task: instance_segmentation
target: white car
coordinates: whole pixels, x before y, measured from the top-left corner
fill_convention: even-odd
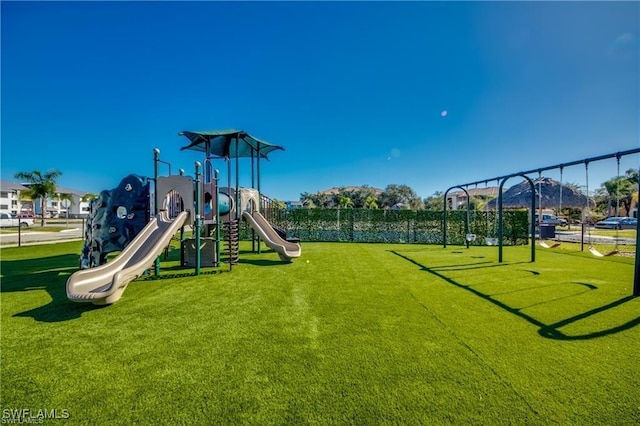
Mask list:
[[[18,218],[15,214],[1,213],[0,216],[0,227],[27,227],[33,225],[33,219],[27,218],[21,218],[23,217]]]

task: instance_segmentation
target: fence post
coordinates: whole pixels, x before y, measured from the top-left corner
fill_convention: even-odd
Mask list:
[[[351,208],[350,222],[350,241],[353,242],[354,240],[354,236],[355,216],[355,212],[353,208]]]

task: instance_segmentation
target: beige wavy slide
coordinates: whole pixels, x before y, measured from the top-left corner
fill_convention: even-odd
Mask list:
[[[301,256],[301,248],[299,244],[284,240],[280,237],[269,223],[259,212],[255,212],[252,214],[248,212],[243,212],[243,217],[258,234],[261,239],[272,249],[278,253],[281,260],[284,261],[290,261],[294,258]]]
[[[93,268],[78,271],[71,275],[67,281],[66,286],[67,297],[71,300],[77,302],[90,302],[97,305],[104,305],[111,304],[119,300],[129,283],[151,267],[156,259],[170,242],[172,237],[183,225],[190,214],[186,211],[181,213],[171,221],[164,212],[149,222],[135,238],[124,249],[115,259],[103,265]]]

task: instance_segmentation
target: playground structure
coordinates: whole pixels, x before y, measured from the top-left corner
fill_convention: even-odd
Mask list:
[[[470,205],[467,187],[495,180],[500,182],[498,192],[498,235],[497,239],[498,253],[498,262],[503,263],[503,188],[506,181],[513,177],[521,177],[527,181],[531,188],[530,221],[531,255],[531,262],[535,262],[536,246],[535,221],[536,201],[537,196],[534,181],[527,175],[537,173],[540,178],[543,171],[559,169],[562,174],[566,167],[584,164],[585,168],[587,187],[587,201],[586,205],[587,219],[590,208],[590,202],[588,182],[589,173],[588,168],[590,163],[615,158],[617,162],[617,175],[620,176],[620,159],[625,156],[640,153],[640,148],[628,150],[555,165],[506,175],[453,186],[446,190],[444,194],[443,227],[444,245],[445,249],[447,245],[447,195],[453,189],[457,188],[463,190],[467,195],[465,233],[467,234],[467,245],[474,238],[469,229],[469,223]],[[640,259],[637,248],[640,243],[640,221],[636,233],[635,270],[633,292],[633,296],[640,296]],[[589,251],[597,257],[603,257],[617,253],[617,237],[616,239],[616,248],[613,252],[602,254],[590,246]],[[542,221],[541,213],[538,220]],[[583,220],[583,230],[585,225]]]
[[[266,158],[269,152],[282,148],[257,139],[243,131],[226,130],[210,132],[180,132],[191,140],[191,144],[183,148],[205,152],[204,173],[201,173],[201,163],[195,161],[195,175],[193,179],[182,172],[172,176],[170,163],[160,159],[160,150],[154,149],[154,179],[130,175],[123,180],[116,190],[102,192],[100,198],[92,204],[91,218],[87,226],[85,245],[82,252],[80,270],[71,275],[66,284],[67,296],[70,300],[104,305],[113,303],[120,299],[128,284],[155,265],[155,274],[159,274],[159,256],[169,245],[174,235],[180,231],[181,265],[194,267],[196,276],[200,274],[201,266],[220,266],[223,255],[230,268],[239,262],[238,233],[239,221],[244,218],[251,227],[268,246],[278,253],[281,260],[288,262],[301,255],[300,244],[284,239],[260,213],[261,204],[259,165],[260,158]],[[252,188],[240,188],[239,183],[239,157],[251,157]],[[213,169],[213,158],[225,160],[228,166],[228,186],[220,188],[219,183],[219,171]],[[169,176],[158,176],[159,163],[169,165]],[[258,189],[254,188],[254,158],[258,160]],[[235,186],[231,186],[231,159],[235,159]],[[133,227],[131,221],[142,217],[146,219],[143,226]],[[108,263],[107,253],[121,250],[120,254]],[[192,228],[192,236],[185,239],[185,225]],[[223,233],[227,243],[224,252],[221,247]],[[155,184],[151,193],[149,183]],[[109,238],[103,238],[106,231]]]

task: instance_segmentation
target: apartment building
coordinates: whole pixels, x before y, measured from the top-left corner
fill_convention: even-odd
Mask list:
[[[28,188],[18,182],[0,181],[0,213],[15,214],[21,213],[26,214],[34,214],[33,205],[33,201],[24,198],[20,193]]]
[[[81,200],[87,193],[82,191],[69,188],[58,187],[55,196],[47,198],[46,213],[47,217],[67,217],[76,218],[88,215],[89,211],[89,203]],[[35,200],[30,200],[23,195],[23,191],[28,189],[28,184],[16,182],[4,181],[0,181],[0,213],[19,214],[26,214],[41,215],[41,203],[39,199]],[[66,195],[70,195],[71,200],[64,199]]]
[[[465,192],[461,190],[450,192],[447,196],[448,209],[455,210],[462,209],[466,209],[467,196]],[[493,187],[481,188],[467,188],[470,197],[474,197],[481,198],[485,200],[490,200],[496,198],[498,195],[498,187],[492,186]]]

